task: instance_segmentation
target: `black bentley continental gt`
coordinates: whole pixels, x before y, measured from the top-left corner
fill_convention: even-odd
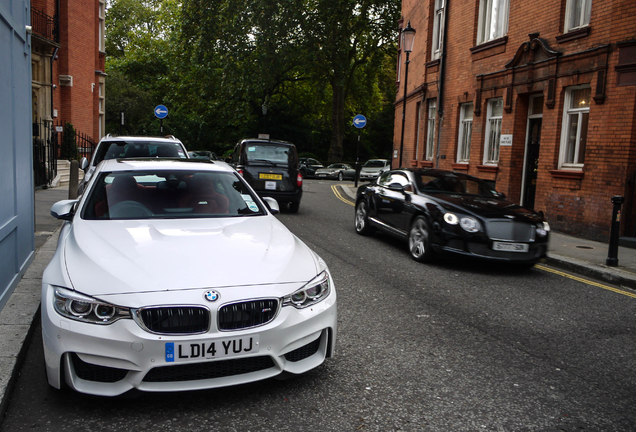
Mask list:
[[[529,267],[546,256],[550,228],[542,213],[522,207],[505,199],[504,195],[491,188],[486,182],[466,174],[434,169],[398,169],[385,172],[375,182],[358,187],[355,210],[355,229],[358,234],[366,235],[377,229],[408,241],[409,250],[413,259],[422,262],[428,261],[435,255],[457,255],[509,262]]]

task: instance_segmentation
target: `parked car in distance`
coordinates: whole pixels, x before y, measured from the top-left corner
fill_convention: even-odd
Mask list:
[[[273,198],[282,206],[288,205],[290,212],[294,213],[298,212],[302,196],[303,178],[299,170],[297,153],[295,145],[289,142],[263,139],[244,139],[235,146],[230,163],[245,179],[249,183],[259,196]]]
[[[512,203],[482,180],[465,174],[433,169],[400,169],[385,172],[375,182],[360,186],[357,191],[354,223],[357,234],[366,235],[377,229],[407,241],[412,259],[423,262],[430,260],[435,255],[450,255],[481,258],[496,261],[516,263],[522,266],[531,266],[546,256],[550,227],[542,214]]]
[[[315,177],[316,170],[324,167],[322,163],[315,159],[304,157],[300,157],[299,160],[299,167],[301,175],[305,178],[310,178]]]
[[[189,158],[193,159],[208,160],[217,160],[215,153],[210,151],[199,150],[197,151],[189,151],[188,154]]]
[[[362,166],[360,171],[359,178],[362,181],[374,180],[381,174],[386,171],[390,169],[390,161],[385,159],[370,159]]]
[[[319,366],[334,353],[337,331],[337,309],[336,290],[326,263],[273,216],[278,209],[275,199],[258,197],[244,179],[225,162],[197,163],[166,159],[132,160],[113,159],[99,164],[85,193],[78,199],[54,203],[50,213],[64,221],[54,256],[42,275],[41,321],[47,382],[56,389],[67,386],[81,393],[113,397],[134,389],[152,392],[196,390],[243,384],[277,376],[302,374]]]
[[[315,175],[316,178],[336,179],[340,181],[347,179],[355,179],[355,169],[349,165],[342,163],[336,163],[332,164],[325,168],[320,168],[316,170]]]
[[[184,159],[188,158],[188,153],[182,142],[173,136],[159,137],[119,136],[113,136],[109,134],[101,139],[96,147],[90,162],[86,158],[82,158],[79,163],[80,168],[85,172],[84,177],[80,182],[78,186],[78,194],[82,193],[90,179],[97,165],[104,160],[120,158],[141,158],[145,157],[164,158],[179,158]]]

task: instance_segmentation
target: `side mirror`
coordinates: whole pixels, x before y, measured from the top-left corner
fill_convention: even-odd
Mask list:
[[[263,197],[262,199],[268,208],[270,212],[274,215],[280,213],[280,210],[278,202],[273,198],[269,197]]]
[[[89,163],[88,159],[86,157],[82,157],[79,162],[79,168],[82,169],[86,174],[87,168],[88,170]]]
[[[74,206],[80,201],[77,199],[73,200],[64,200],[56,202],[51,208],[51,215],[56,218],[62,220],[66,220],[71,221],[74,215]]]

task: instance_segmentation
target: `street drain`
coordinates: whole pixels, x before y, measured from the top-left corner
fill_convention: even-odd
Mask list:
[[[574,247],[577,247],[575,248],[586,249],[594,249],[593,247],[589,246],[578,245]]]

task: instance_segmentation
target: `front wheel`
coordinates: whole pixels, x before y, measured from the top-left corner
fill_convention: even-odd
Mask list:
[[[409,250],[413,259],[419,262],[424,262],[429,261],[432,257],[433,253],[430,246],[430,230],[427,221],[419,215],[413,222],[410,229],[408,237]]]
[[[338,174],[338,180],[342,182],[343,180],[343,174],[344,173],[340,172]]]
[[[371,233],[371,229],[368,218],[368,208],[366,203],[364,200],[360,200],[356,206],[355,217],[354,221],[356,232],[361,235],[367,235]]]

